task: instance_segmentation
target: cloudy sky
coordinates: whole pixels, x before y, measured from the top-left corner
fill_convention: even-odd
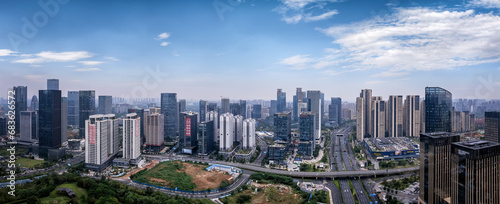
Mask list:
[[[111,95],[121,97],[159,97],[161,92],[177,92],[179,98],[216,100],[222,96],[234,99],[271,99],[276,97],[276,88],[283,88],[290,102],[297,86],[306,90],[321,90],[327,97],[339,96],[348,101],[354,101],[361,89],[370,88],[374,94],[385,98],[389,95],[423,94],[425,86],[440,86],[452,92],[454,98],[500,98],[500,0],[443,1],[427,0],[378,0],[374,1],[346,0],[257,0],[141,1],[119,0],[102,1],[60,0],[20,1],[0,1],[0,77],[1,97],[5,97],[8,88],[14,85],[26,85],[30,96],[45,88],[47,78],[58,78],[64,96],[68,90],[96,90],[96,95]]]

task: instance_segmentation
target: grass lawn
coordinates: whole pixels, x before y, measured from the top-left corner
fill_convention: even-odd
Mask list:
[[[77,197],[79,201],[81,200],[83,196],[87,197],[87,191],[84,189],[77,187],[76,183],[65,183],[67,184],[62,184],[58,186],[50,193],[49,197],[46,197],[41,199],[41,203],[53,204],[54,203],[60,204],[63,203],[68,203],[72,200],[69,197],[65,196],[58,195],[57,190],[62,187],[63,188],[68,188],[72,189],[77,196]]]
[[[38,164],[42,164],[46,162],[44,161],[43,161],[32,159],[18,157],[16,160],[16,166],[20,166],[18,165],[21,164],[21,167],[33,168]]]

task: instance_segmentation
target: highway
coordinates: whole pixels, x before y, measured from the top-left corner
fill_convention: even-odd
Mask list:
[[[268,146],[265,141],[263,141],[258,135],[256,138],[261,149],[260,155],[259,156],[252,164],[256,165],[261,166],[261,163],[264,158],[266,154],[263,152],[267,152],[268,150]]]

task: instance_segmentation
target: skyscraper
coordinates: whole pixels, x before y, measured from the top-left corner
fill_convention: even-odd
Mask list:
[[[277,101],[275,100],[271,100],[270,103],[269,114],[271,115],[275,115],[273,114],[277,113]]]
[[[451,182],[450,180],[451,174],[450,170],[451,166],[451,144],[460,140],[459,135],[443,132],[439,132],[435,133],[420,134],[420,184],[419,203],[436,204],[441,203],[443,199],[450,197]]]
[[[144,119],[145,113],[144,109],[140,108],[129,108],[128,111],[128,113],[136,113],[138,117],[140,117],[141,118],[140,123],[140,133],[141,143],[142,145],[145,141],[145,137],[144,130],[145,130],[144,123]]]
[[[14,86],[13,89],[14,93],[15,91],[14,99],[15,105],[16,103],[15,110],[15,114],[14,112],[15,118],[15,132],[18,133],[20,132],[20,113],[23,111],[27,111],[27,86]]]
[[[252,107],[252,118],[257,119],[261,119],[262,117],[262,108],[260,104],[254,104]]]
[[[239,115],[243,116],[243,119],[246,119],[247,117],[246,111],[247,112],[246,102],[245,100],[241,100],[239,101],[240,105],[240,111]]]
[[[384,100],[383,100],[381,96],[375,96],[373,97],[372,98],[372,106],[371,104],[372,110],[372,114],[371,114],[373,118],[371,120],[372,124],[370,125],[375,129],[371,132],[373,132],[373,138],[385,137],[386,131],[386,104]]]
[[[20,140],[23,141],[30,142],[37,139],[38,137],[38,130],[37,121],[38,123],[37,116],[37,112],[35,111],[22,111],[20,115],[21,115],[21,119],[20,120],[21,124],[20,133]]]
[[[403,103],[402,96],[400,95],[391,95],[390,97],[389,95],[388,105],[386,114],[387,114],[386,122],[387,126],[387,129],[389,133],[389,137],[402,137],[403,135]]]
[[[111,114],[112,112],[112,96],[99,96],[98,99],[98,113],[101,114]]]
[[[118,120],[116,119],[114,114],[104,115],[98,114],[96,115],[91,115],[85,122],[85,126],[81,127],[85,129],[85,166],[96,171],[101,171],[108,167],[111,163],[114,156],[118,153],[119,147],[119,140],[120,138],[118,128]]]
[[[59,90],[59,79],[47,79],[47,90]]]
[[[200,121],[198,122],[202,122],[206,121],[206,113],[208,112],[207,108],[208,110],[208,102],[204,100],[200,100],[199,103],[199,115]]]
[[[321,126],[322,120],[321,115],[322,111],[321,100],[321,92],[319,91],[307,91],[308,108],[309,109],[307,110],[315,115],[314,120],[315,118],[314,128],[315,132],[314,134],[317,140],[318,139],[319,139],[321,135]]]
[[[225,113],[220,115],[220,127],[219,136],[220,140],[219,143],[219,147],[220,151],[229,151],[232,149],[234,136],[234,120],[235,120],[233,115],[229,113]]]
[[[85,121],[89,119],[89,116],[94,114],[95,112],[95,91],[93,90],[80,90],[78,95],[79,97],[79,101],[78,99],[79,105],[79,124],[80,122],[79,129],[79,138],[83,138],[85,135]]]
[[[31,100],[30,111],[37,111],[39,107],[39,103],[38,99],[36,95],[33,95],[32,99]]]
[[[406,98],[404,106],[405,106],[404,113],[404,117],[405,121],[404,128],[405,136],[413,137],[417,137],[420,136],[420,120],[421,122],[420,114],[421,116],[420,109],[420,100],[419,95],[407,95]]]
[[[438,132],[452,132],[451,117],[452,119],[452,94],[448,91],[442,88],[438,87],[425,87],[425,133]]]
[[[251,149],[255,147],[255,120],[251,118],[248,118],[243,121],[243,148],[246,149]]]
[[[214,134],[214,138],[213,136],[214,142],[214,144],[217,144],[219,141],[219,133],[218,135],[219,122],[218,124],[219,120],[218,113],[215,111],[211,111],[206,113],[206,121],[213,121],[214,123],[213,122],[214,128],[213,126]]]
[[[161,108],[156,108],[152,107],[154,108],[149,108],[149,113],[145,114],[143,122],[144,124],[144,131],[146,142],[145,140],[146,149],[149,151],[159,152],[162,148],[164,143],[164,116],[161,112]]]
[[[179,113],[186,112],[186,100],[184,99],[180,99],[178,103],[179,105]]]
[[[218,114],[229,113],[230,111],[230,103],[229,98],[222,98],[221,101],[221,112]]]
[[[234,132],[235,132],[233,141],[236,142],[240,142],[242,141],[243,127],[243,117],[239,115],[235,115],[234,117],[235,123]]]
[[[364,140],[362,139],[366,137],[371,137],[373,129],[371,126],[371,115],[372,109],[371,107],[372,103],[371,104],[372,96],[372,90],[370,89],[362,89],[360,95],[361,96],[356,99],[356,112],[357,130],[356,128],[357,135],[356,137],[358,141]]]
[[[68,123],[67,118],[68,106],[68,102],[67,97],[61,97],[61,143],[63,143],[67,142],[67,129]]]
[[[193,154],[198,144],[197,140],[198,128],[197,124],[198,124],[197,120],[198,116],[195,112],[182,112],[181,114],[180,112],[179,127],[179,147],[182,148],[182,153],[189,154]]]
[[[61,147],[61,90],[39,90],[40,103],[39,106],[39,146],[40,148],[39,153],[40,157],[44,158],[48,158],[49,149],[56,149]]]
[[[342,122],[342,102],[341,98],[337,97],[332,97],[331,99],[331,103],[329,106],[329,120],[335,122],[335,124],[340,125]]]
[[[286,110],[286,92],[283,92],[282,89],[277,89],[277,112],[282,112]]]
[[[304,103],[304,97],[305,99],[303,92],[302,93],[302,88],[296,88],[296,93],[293,98],[293,103],[292,118],[294,122],[297,122],[300,114],[302,112],[299,107],[299,104]]]
[[[235,115],[235,116],[240,114],[240,104],[238,103],[230,103],[230,113],[234,115]]]
[[[485,112],[485,140],[489,141],[494,142],[500,143],[500,112]]]
[[[170,139],[171,139],[177,136],[178,128],[177,130],[178,116],[178,112],[177,97],[176,93],[162,93],[161,96],[161,111],[163,115],[164,113],[164,129],[165,139],[169,138]]]
[[[280,113],[275,113],[274,116],[274,140],[281,140],[286,142],[290,140],[291,134],[291,113],[289,112],[284,112]]]
[[[123,158],[127,160],[135,160],[141,155],[140,150],[140,122],[141,118],[135,113],[128,113],[123,120]]]
[[[208,107],[207,112],[212,111],[218,111],[217,107],[217,103],[208,103],[207,109]]]
[[[314,149],[315,149],[315,119],[316,115],[312,113],[309,112],[305,112],[300,114],[299,121],[299,130],[300,134],[298,148],[298,153],[303,155],[304,157],[308,158],[312,158]]]
[[[214,121],[203,121],[205,122],[201,122],[198,126],[198,153],[201,155],[207,155],[211,153],[214,149],[215,145],[214,144]]]
[[[77,126],[79,126],[79,91],[68,91],[68,110],[67,117],[68,125],[76,127]]]

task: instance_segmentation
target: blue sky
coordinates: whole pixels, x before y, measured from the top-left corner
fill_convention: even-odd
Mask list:
[[[296,87],[301,87],[305,90],[322,90],[327,98],[339,96],[348,101],[354,101],[361,89],[370,88],[374,94],[385,98],[389,95],[423,94],[425,86],[441,86],[451,91],[455,98],[500,98],[500,0],[447,1],[409,0],[346,1],[326,0],[263,0],[137,1],[123,0],[101,1],[61,0],[42,0],[42,5],[34,1],[0,1],[0,85],[4,91],[0,96],[5,97],[8,88],[14,85],[28,85],[29,96],[44,88],[47,78],[58,78],[64,96],[68,90],[94,89],[97,95],[111,95],[121,97],[159,97],[161,92],[177,92],[179,98],[216,100],[222,96],[234,99],[274,99],[278,88],[284,88],[290,101]]]

